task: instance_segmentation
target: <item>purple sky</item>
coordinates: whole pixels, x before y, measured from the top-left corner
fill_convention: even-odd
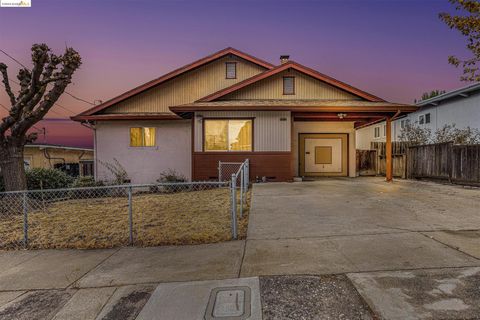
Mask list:
[[[411,103],[425,91],[436,89],[448,90],[464,85],[458,81],[461,71],[447,64],[449,54],[466,55],[465,40],[458,32],[448,29],[438,18],[438,12],[452,11],[452,5],[446,0],[354,0],[350,1],[262,0],[241,1],[225,0],[186,1],[168,0],[32,0],[32,8],[0,8],[0,47],[28,66],[30,58],[29,50],[32,43],[45,42],[59,54],[67,44],[82,54],[83,63],[68,91],[86,100],[106,100],[169,71],[216,51],[231,46],[276,64],[280,54],[290,54],[291,59],[331,76],[391,101]],[[36,126],[47,126],[47,140],[72,145],[91,145],[91,136],[85,127],[49,121]],[[90,106],[65,95],[59,102],[76,113],[86,109]],[[12,79],[19,66],[0,52],[0,60],[9,65]],[[49,118],[64,118],[73,114],[56,106]],[[0,103],[8,106],[8,99],[0,87]],[[0,116],[6,112],[0,108]]]

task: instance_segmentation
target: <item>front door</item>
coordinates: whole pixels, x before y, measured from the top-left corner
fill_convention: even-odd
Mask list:
[[[299,134],[299,154],[300,166],[299,170],[300,176],[347,176],[348,156],[348,134]]]

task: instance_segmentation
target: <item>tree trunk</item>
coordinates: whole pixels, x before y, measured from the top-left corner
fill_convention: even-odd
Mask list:
[[[27,184],[25,172],[23,152],[24,148],[22,144],[12,143],[8,143],[8,145],[0,151],[0,168],[4,183],[6,191],[27,190]]]

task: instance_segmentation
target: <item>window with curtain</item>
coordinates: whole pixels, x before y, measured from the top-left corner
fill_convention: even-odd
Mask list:
[[[253,141],[252,127],[253,121],[250,119],[206,119],[204,122],[204,151],[252,151]]]
[[[155,128],[149,127],[132,127],[134,128],[130,128],[130,146],[135,147],[151,147],[155,146]]]

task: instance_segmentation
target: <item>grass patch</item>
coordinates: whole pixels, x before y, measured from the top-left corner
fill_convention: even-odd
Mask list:
[[[230,193],[229,188],[218,188],[209,190],[171,193],[133,194],[133,227],[134,245],[141,246],[178,245],[212,243],[231,240]],[[41,249],[52,248],[106,248],[129,245],[128,197],[110,197],[75,200],[69,200],[42,205],[38,205],[41,209],[30,211],[28,217],[29,233],[29,248]],[[20,249],[23,237],[23,216],[17,215],[0,218],[0,249]],[[247,230],[250,193],[248,193],[243,219],[238,216],[238,233],[240,239],[245,238]]]

